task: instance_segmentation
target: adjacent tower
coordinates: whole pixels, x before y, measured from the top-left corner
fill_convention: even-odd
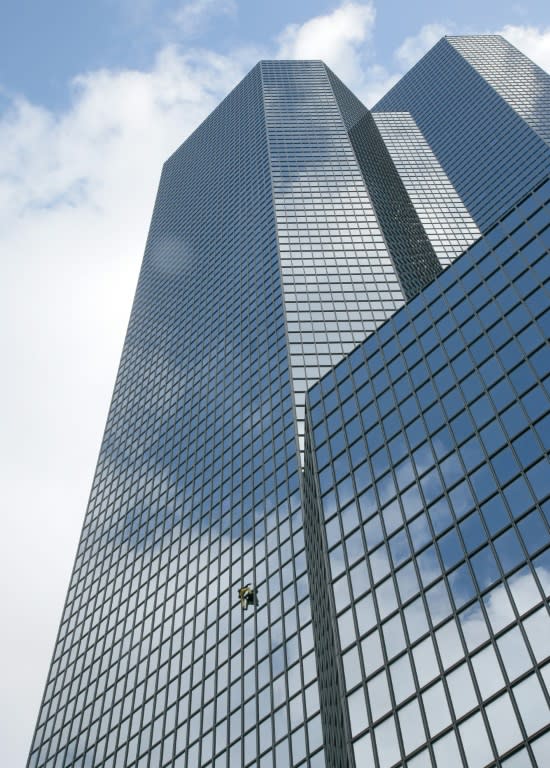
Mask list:
[[[319,678],[329,766],[434,766],[441,768],[546,765],[550,744],[550,616],[550,476],[548,428],[550,424],[549,284],[550,264],[550,182],[547,177],[425,289],[328,373],[308,394],[305,472],[305,537],[311,576],[314,634],[322,645]]]
[[[373,108],[373,114],[397,166],[407,178],[411,194],[415,194],[414,176],[406,171],[407,143],[417,143],[416,155],[425,153],[422,145],[426,142],[478,227],[484,231],[546,176],[550,165],[550,78],[546,73],[499,35],[482,36],[448,36],[439,41]],[[424,178],[421,172],[416,179]]]
[[[475,194],[461,160],[476,142],[470,131],[467,150],[456,144],[456,159],[439,142],[446,126],[424,124],[431,111],[415,87],[397,85],[371,114],[321,61],[261,61],[165,164],[86,517],[28,765],[32,768],[109,768],[347,766],[443,765],[440,739],[458,731],[455,765],[475,765],[468,744],[479,732],[468,728],[441,669],[429,674],[415,656],[442,628],[462,643],[450,666],[468,665],[481,719],[492,722],[456,618],[460,609],[482,613],[488,583],[473,582],[466,601],[456,608],[446,562],[437,573],[425,551],[438,553],[437,535],[459,537],[462,508],[433,523],[429,506],[440,502],[447,470],[457,485],[471,465],[450,460],[467,438],[457,438],[450,418],[481,419],[480,387],[501,386],[508,407],[525,397],[528,421],[518,436],[538,425],[545,408],[530,390],[503,383],[532,351],[541,367],[542,344],[529,328],[541,324],[540,302],[544,289],[544,268],[550,217],[540,201],[547,147],[540,121],[505,102],[486,71],[473,73],[483,82],[471,95],[486,122],[501,111],[529,137],[533,166],[517,182],[491,168]],[[536,525],[539,547],[529,551],[498,575],[503,585],[527,565],[538,589],[543,586],[539,565],[529,565],[531,555],[543,556],[549,536],[540,466],[545,454],[525,441],[522,456],[509,435],[507,444],[535,496],[497,532]],[[496,278],[497,263],[524,248],[524,240],[494,243],[493,224],[514,199],[524,207],[507,222],[537,218],[526,230],[535,242],[521,271],[510,262]],[[494,371],[481,340],[504,334],[499,315],[483,308],[494,296],[501,313],[525,305],[531,315],[510,332],[528,339],[513,350],[498,342],[501,369]],[[432,729],[426,689],[440,682],[450,716],[441,733]],[[459,352],[475,342],[474,358],[488,382],[452,383],[451,371],[468,361]],[[452,565],[466,568],[495,532],[484,528],[482,500],[472,495],[471,507],[486,535],[470,552],[464,543]],[[501,446],[500,421],[485,438],[495,446],[473,468],[486,468],[497,489],[502,481],[492,457]],[[449,59],[449,78],[471,64],[455,38],[438,43]],[[525,697],[505,703],[517,714],[521,739],[504,746],[513,753],[533,734],[520,724]],[[485,621],[481,652],[497,643],[511,623],[494,628]],[[526,628],[522,635],[528,659],[520,684],[540,660]],[[402,563],[417,579],[418,590],[402,596],[398,573]],[[469,295],[487,297],[464,333]],[[438,307],[437,327],[416,315],[430,301]],[[399,700],[396,691],[406,678],[405,659],[411,660],[412,688]],[[400,515],[414,524],[421,544],[417,553]],[[404,435],[410,421],[418,429],[416,443]],[[445,587],[451,613],[438,614]],[[488,730],[492,761],[501,747]],[[541,595],[527,617],[546,610]],[[452,266],[442,271],[481,235],[485,236]],[[465,39],[484,48],[494,38]],[[238,598],[247,584],[253,591],[250,601]],[[512,302],[512,283],[521,297]]]

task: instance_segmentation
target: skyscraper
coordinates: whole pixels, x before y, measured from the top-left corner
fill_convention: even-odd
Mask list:
[[[544,180],[425,289],[368,338],[309,391],[305,473],[305,537],[310,567],[315,638],[322,638],[324,663],[319,664],[323,720],[335,749],[328,764],[345,765],[470,766],[546,766],[550,743],[550,622],[547,599],[550,589],[550,478],[548,448],[550,354],[547,345],[550,317],[548,299],[550,179]]]
[[[373,113],[398,169],[406,166],[407,149],[399,139],[398,120],[411,122],[416,130],[410,131],[404,126],[402,133],[413,143],[412,133],[420,132],[420,136],[429,146],[480,230],[485,231],[523,195],[528,193],[546,173],[550,163],[550,79],[547,74],[501,37],[494,36],[449,36],[439,41],[373,108]],[[414,177],[421,183],[424,174],[405,173],[409,188],[415,190]],[[419,144],[417,152],[423,152]]]
[[[541,590],[547,587],[549,528],[545,382],[546,279],[548,266],[548,79],[502,40],[484,37],[443,39],[370,113],[322,62],[260,62],[165,164],[84,526],[31,752],[29,767],[302,766],[495,765],[536,765],[547,746],[550,642],[542,641],[549,619]],[[499,176],[494,153],[455,119],[464,113],[464,122],[495,126],[493,141],[522,151],[522,161]],[[472,155],[490,171],[474,180]],[[238,590],[251,588],[250,606]]]

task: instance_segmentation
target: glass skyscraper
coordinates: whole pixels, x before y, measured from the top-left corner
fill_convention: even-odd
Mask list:
[[[547,178],[435,280],[309,390],[305,474],[305,533],[310,567],[315,637],[323,638],[325,664],[319,664],[323,720],[336,748],[331,764],[370,766],[546,766],[550,752],[550,622],[547,599],[550,589],[550,469],[548,461],[550,414],[549,300],[550,183]],[[346,743],[351,754],[341,758]]]
[[[547,349],[550,233],[550,78],[499,37],[444,38],[370,112],[321,61],[260,62],[164,165],[138,286],[76,560],[28,763],[29,768],[252,768],[351,766],[358,768],[540,766],[550,751],[550,621],[546,599],[550,583],[549,353]],[[249,606],[238,591],[248,586],[253,592]]]

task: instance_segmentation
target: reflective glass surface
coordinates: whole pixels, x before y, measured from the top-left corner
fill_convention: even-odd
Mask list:
[[[29,760],[28,768],[349,768],[542,766],[549,751],[550,621],[547,604],[550,571],[548,286],[550,233],[548,165],[546,80],[501,38],[446,38],[384,99],[374,117],[322,62],[260,62],[165,164],[102,446]],[[253,584],[251,604],[238,593]]]
[[[261,68],[272,181],[293,386],[295,395],[299,431],[302,435],[305,390],[403,303],[403,295],[396,270],[388,250],[324,63],[313,62],[264,62]]]
[[[548,429],[550,422],[549,286],[550,264],[550,183],[548,179],[515,207],[444,272],[311,389],[307,401],[305,534],[312,581],[314,632],[327,637],[325,654],[333,663],[319,666],[322,708],[341,709],[341,720],[325,718],[327,727],[352,749],[357,765],[488,766],[517,755],[518,765],[540,766],[536,745],[550,728],[550,619],[547,599],[550,592],[550,477]],[[330,682],[331,697],[322,694]],[[325,579],[317,589],[315,578]]]
[[[499,35],[444,37],[373,107],[373,112],[410,114],[482,233],[521,197],[534,187],[548,172],[550,165],[550,77]]]
[[[485,36],[451,36],[447,38],[450,43],[512,107],[541,137],[546,143],[550,145],[550,80],[546,72],[500,36],[494,35]]]
[[[318,694],[299,494],[299,464],[260,67],[256,67],[165,164],[109,416],[29,764],[37,768],[82,767],[225,766],[324,765]],[[243,611],[236,591],[248,582],[255,586],[258,606]]]
[[[440,263],[415,207],[389,153],[373,117],[330,69],[329,74],[332,87],[339,104],[346,127],[385,237],[393,262],[396,267],[405,296],[410,299],[441,271]]]
[[[395,166],[442,266],[447,266],[479,237],[480,231],[437,159],[435,155],[410,114],[406,112],[374,112],[373,117]]]

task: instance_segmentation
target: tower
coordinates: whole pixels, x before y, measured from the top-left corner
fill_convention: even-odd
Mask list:
[[[329,765],[438,766],[546,765],[550,735],[549,680],[550,504],[549,439],[548,271],[550,260],[550,182],[548,178],[539,183],[446,270],[310,389],[308,395],[305,472],[305,534],[310,572],[315,637],[320,639],[319,679]]]
[[[401,168],[399,158],[405,159],[410,150],[399,139],[400,132],[408,135],[411,142],[415,133],[423,145],[427,143],[482,233],[543,178],[550,164],[550,78],[546,73],[499,35],[475,36],[448,36],[439,41],[373,108],[373,114],[397,166]],[[413,177],[422,179],[422,175],[405,173],[414,191]],[[414,154],[424,153],[424,148],[418,144]]]
[[[390,433],[350,411],[359,401],[361,386],[353,377],[377,343],[405,348],[387,360],[392,369],[370,368],[374,421],[383,419],[382,396],[403,386],[396,367],[413,377],[417,360],[401,339],[425,333],[413,310],[432,297],[482,290],[492,272],[484,272],[485,247],[504,261],[512,244],[493,243],[488,213],[478,214],[436,141],[411,105],[382,101],[372,115],[322,62],[260,62],[164,165],[136,294],[83,530],[29,761],[30,768],[60,766],[292,766],[365,765],[393,766],[409,755],[439,759],[436,743],[458,728],[457,759],[470,759],[447,680],[439,680],[453,711],[451,721],[416,744],[384,723],[402,722],[385,644],[384,623],[409,608],[410,595],[387,615],[374,612],[391,708],[355,723],[357,712],[371,712],[371,673],[365,667],[364,632],[341,636],[342,614],[379,587],[376,577],[343,608],[339,587],[353,585],[354,564],[344,555],[342,572],[332,573],[333,553],[353,536],[366,569],[375,567],[362,527],[377,519],[383,547],[392,547],[384,515],[387,503],[400,500],[374,488],[375,511],[346,530],[345,510],[374,484],[359,486],[369,477],[393,478],[405,454],[391,454]],[[545,247],[541,149],[532,162],[540,169],[512,189],[527,221],[526,185],[531,184],[536,244]],[[406,170],[404,141],[430,149],[412,172]],[[447,344],[425,350],[444,358],[434,376],[453,363]],[[462,286],[465,263],[478,255],[481,272]],[[421,178],[436,178],[441,195],[421,195]],[[415,647],[405,624],[400,658],[415,653]],[[389,558],[380,583],[397,579],[397,564]],[[348,459],[362,440],[365,453],[356,468]],[[488,207],[503,214],[512,191]],[[385,729],[398,750],[379,749]],[[386,440],[385,471],[373,466]],[[418,600],[429,601],[431,582],[419,586]],[[526,474],[539,464],[541,453],[517,470]],[[544,497],[538,496],[522,514],[538,511]],[[485,588],[478,587],[468,606],[483,600]],[[498,196],[492,175],[487,177],[487,194]],[[427,617],[429,638],[441,628]],[[428,718],[425,704],[409,720]],[[477,409],[469,392],[462,411]],[[492,101],[479,98],[479,109],[493,110]],[[443,536],[462,524],[456,514]],[[456,254],[469,246],[467,253],[443,272]],[[532,264],[543,265],[541,253],[532,251]],[[446,232],[433,223],[439,210]],[[414,568],[423,551],[409,555]],[[534,288],[519,300],[533,302]],[[434,546],[439,532],[428,527]],[[548,531],[542,515],[537,530]],[[540,324],[538,309],[529,322]]]

